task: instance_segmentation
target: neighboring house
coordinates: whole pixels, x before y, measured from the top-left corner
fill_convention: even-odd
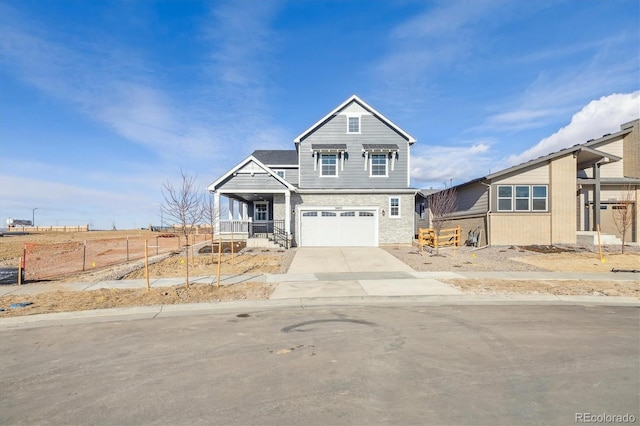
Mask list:
[[[596,228],[600,225],[603,243],[615,243],[620,235],[613,222],[613,213],[623,196],[630,191],[635,201],[633,208],[634,222],[626,237],[626,242],[639,242],[638,225],[640,221],[638,202],[640,198],[640,119],[621,125],[621,131],[583,143],[471,181],[457,186],[457,209],[452,215],[451,226],[461,225],[463,241],[469,232],[477,229],[481,230],[480,245],[535,245],[597,243]]]
[[[414,235],[414,213],[416,189],[410,188],[410,149],[416,140],[357,96],[353,95],[294,139],[295,150],[257,150],[210,185],[208,189],[213,193],[216,212],[222,207],[221,196],[228,199],[228,215],[219,215],[216,227],[218,232],[244,234],[249,238],[275,234],[298,246],[373,246],[396,243],[412,243]]]

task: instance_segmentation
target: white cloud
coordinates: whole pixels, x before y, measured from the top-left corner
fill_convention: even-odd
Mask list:
[[[491,162],[490,150],[492,142],[486,141],[477,141],[463,146],[430,146],[422,150],[416,150],[412,152],[411,165],[411,177],[415,185],[423,188],[428,187],[441,188],[445,182],[448,186],[451,180],[455,185],[488,173]]]
[[[619,130],[621,124],[636,119],[640,117],[640,90],[632,93],[620,94],[615,94],[604,96],[597,100],[593,100],[572,117],[570,124],[562,128],[552,135],[543,139],[534,146],[519,154],[510,156],[507,160],[510,165],[518,164],[586,141],[590,139],[596,139],[607,133],[613,133]]]
[[[424,11],[399,24],[391,31],[388,43],[389,53],[383,56],[373,68],[374,77],[379,82],[375,98],[383,100],[397,110],[409,112],[420,107],[437,89],[433,86],[438,79],[432,78],[436,73],[460,65],[481,46],[486,35],[483,31],[489,26],[495,25],[516,9],[513,3],[499,0],[452,1],[428,2]],[[525,8],[532,7],[526,4]]]
[[[560,69],[553,72],[545,71],[539,73],[536,79],[519,95],[497,107],[502,111],[488,116],[484,123],[474,130],[516,131],[541,127],[558,122],[558,117],[564,117],[574,111],[588,99],[606,93],[614,92],[618,88],[637,86],[638,56],[631,55],[623,60],[613,60],[606,52],[608,48],[604,47],[602,52],[597,52],[588,63],[564,69]],[[601,43],[593,45],[598,48]],[[602,43],[603,46],[608,46],[608,43]]]
[[[93,34],[91,39],[77,41],[71,32],[33,22],[9,6],[1,6],[0,29],[0,61],[6,70],[47,94],[70,104],[80,112],[111,129],[115,134],[145,147],[163,159],[202,160],[219,161],[227,155],[237,155],[235,146],[256,138],[253,134],[259,129],[258,139],[270,134],[272,138],[267,142],[272,145],[281,143],[283,131],[271,125],[265,93],[268,82],[266,78],[269,29],[272,7],[232,3],[215,10],[213,22],[204,23],[211,33],[215,27],[215,37],[210,38],[210,52],[205,51],[193,66],[197,69],[210,67],[215,77],[214,81],[191,81],[188,88],[177,93],[158,80],[156,65],[144,62],[147,52],[120,46],[115,39],[102,40],[99,35]],[[237,114],[242,114],[244,121],[237,120]]]

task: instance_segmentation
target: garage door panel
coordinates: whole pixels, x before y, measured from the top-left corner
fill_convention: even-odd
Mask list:
[[[301,236],[300,246],[377,246],[377,219],[375,210],[364,211],[355,209],[327,210],[318,209],[313,211],[306,211],[302,213],[300,226]]]

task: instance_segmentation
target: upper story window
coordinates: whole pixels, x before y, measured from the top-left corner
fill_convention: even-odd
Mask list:
[[[497,199],[498,205],[498,210],[503,212],[507,211],[528,212],[526,211],[541,212],[548,211],[548,185],[498,185],[498,195]]]
[[[395,162],[398,157],[400,149],[397,144],[378,144],[364,143],[362,146],[362,155],[364,158],[364,170],[370,170],[369,175],[370,177],[377,176],[387,177],[394,169]]]
[[[322,154],[320,159],[321,163],[320,174],[322,176],[337,176],[337,154]]]
[[[347,119],[347,133],[360,133],[360,116],[348,116]]]
[[[370,156],[371,166],[371,172],[370,176],[387,176],[387,162],[388,156],[385,154],[373,154]]]
[[[285,170],[281,169],[277,170],[275,170],[275,173],[280,177],[284,179],[285,177]]]
[[[400,216],[400,198],[398,197],[390,197],[389,200],[389,217],[392,218],[399,218]]]

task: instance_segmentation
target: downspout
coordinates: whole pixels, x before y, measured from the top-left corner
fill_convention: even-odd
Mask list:
[[[487,245],[491,247],[491,237],[490,218],[492,205],[491,192],[491,184],[486,184],[480,181],[479,183],[487,187],[488,197],[488,206],[486,216],[487,230],[486,235],[487,233]]]

